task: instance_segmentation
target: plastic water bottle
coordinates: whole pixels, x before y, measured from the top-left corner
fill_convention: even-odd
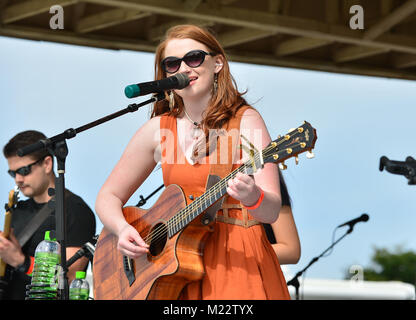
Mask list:
[[[89,284],[87,280],[85,279],[87,274],[83,271],[77,271],[76,274],[76,278],[71,282],[69,290],[69,294],[70,300],[88,300],[89,296]]]
[[[32,273],[31,285],[29,286],[28,299],[33,300],[52,300],[58,298],[58,273],[61,255],[60,254],[60,245],[53,236],[53,235],[50,231],[46,231],[44,240],[37,245],[35,252],[35,257],[34,269]]]

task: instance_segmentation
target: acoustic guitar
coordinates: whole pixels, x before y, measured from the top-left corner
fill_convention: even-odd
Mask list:
[[[19,190],[16,185],[15,188],[10,191],[9,194],[8,202],[5,207],[6,207],[6,211],[4,219],[3,237],[9,238],[11,229],[12,215],[13,210],[17,204],[19,197]],[[0,300],[3,291],[8,282],[7,271],[7,263],[0,258]]]
[[[298,162],[297,155],[304,152],[311,153],[317,139],[316,131],[307,121],[304,124],[285,135],[271,142],[264,150],[252,152],[249,160],[213,185],[208,187],[206,192],[187,205],[183,190],[177,185],[169,185],[150,209],[146,210],[131,206],[123,207],[123,213],[126,221],[134,227],[149,246],[149,253],[141,256],[137,259],[132,259],[125,256],[117,249],[118,238],[104,228],[98,239],[93,262],[93,280],[94,296],[95,300],[112,299],[133,300],[178,299],[182,290],[189,282],[201,280],[204,274],[204,269],[202,257],[204,245],[213,229],[213,224],[205,221],[203,213],[226,195],[227,182],[239,172],[250,174],[265,163],[279,163],[281,166],[286,159],[294,156]]]

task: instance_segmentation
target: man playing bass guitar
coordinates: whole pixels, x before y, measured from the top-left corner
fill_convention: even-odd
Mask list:
[[[33,268],[35,248],[43,240],[45,232],[56,229],[55,216],[53,210],[46,216],[38,228],[32,232],[24,233],[28,230],[27,226],[33,223],[39,217],[38,213],[46,206],[51,197],[48,193],[48,189],[55,187],[55,176],[53,168],[53,158],[47,150],[41,150],[23,157],[16,156],[18,149],[46,138],[44,134],[38,131],[28,130],[20,133],[13,137],[4,147],[3,152],[9,167],[8,173],[13,177],[22,194],[29,198],[24,201],[19,201],[13,212],[11,225],[12,229],[8,238],[4,236],[3,232],[0,233],[0,258],[9,265],[10,275],[3,299],[12,300],[20,300],[25,299],[26,287],[31,281],[30,274]],[[66,236],[67,250],[67,257],[72,257],[77,250],[84,244],[91,241],[95,234],[96,223],[94,213],[80,197],[66,190],[67,218],[66,224],[67,228]],[[67,272],[68,282],[74,280],[76,271],[85,270],[88,264],[88,259],[84,257],[72,264]],[[22,247],[18,239],[27,239]]]

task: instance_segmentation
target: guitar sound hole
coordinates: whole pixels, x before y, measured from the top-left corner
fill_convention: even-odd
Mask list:
[[[160,254],[163,250],[166,244],[168,235],[167,233],[167,229],[166,225],[162,223],[157,223],[151,230],[149,234],[150,243],[149,247],[149,251],[152,256],[156,256]]]

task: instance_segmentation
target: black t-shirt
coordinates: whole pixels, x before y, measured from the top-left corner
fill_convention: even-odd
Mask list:
[[[87,242],[91,242],[96,233],[96,226],[95,215],[86,203],[78,196],[70,192],[66,196],[66,247],[80,247]],[[46,203],[38,204],[32,198],[24,201],[19,201],[13,212],[12,221],[12,227],[14,230],[14,234],[18,237],[20,233],[31,220]],[[18,271],[13,271],[6,292],[5,298],[11,300],[20,300],[25,298],[26,289],[26,285],[31,283],[31,277]],[[23,247],[22,250],[25,255],[34,256],[35,251],[37,246],[44,238],[46,231],[56,230],[56,223],[55,212],[53,212],[43,223],[26,243]]]

